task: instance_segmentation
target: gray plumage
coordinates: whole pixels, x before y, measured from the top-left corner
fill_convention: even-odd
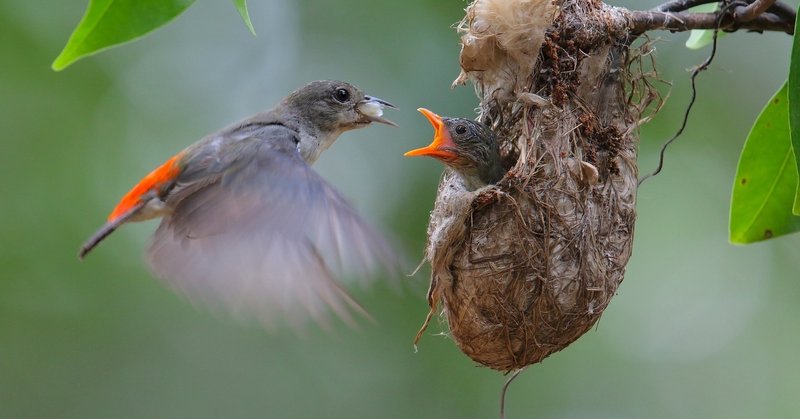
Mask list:
[[[359,217],[346,200],[308,166],[345,131],[377,122],[394,125],[375,111],[391,104],[368,96],[352,85],[336,81],[312,82],[289,95],[275,107],[208,136],[183,151],[178,161],[180,171],[173,181],[122,221],[116,220],[112,229],[123,222],[163,216],[148,252],[148,261],[156,275],[177,291],[202,304],[223,308],[243,317],[254,317],[269,325],[281,314],[292,325],[302,325],[307,316],[326,324],[329,309],[345,320],[350,320],[350,310],[363,311],[337,281],[346,275],[369,280],[380,271],[394,272],[399,259],[384,239]],[[98,243],[90,242],[82,253],[87,252]]]
[[[455,118],[443,117],[442,120],[455,145],[452,151],[456,154],[457,158],[445,161],[445,164],[452,168],[461,178],[468,190],[474,190],[484,186],[498,182],[504,176],[505,171],[502,167],[498,144],[492,131],[482,123],[464,118]]]

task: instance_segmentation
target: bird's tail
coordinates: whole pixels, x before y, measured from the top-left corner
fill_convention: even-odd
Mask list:
[[[78,254],[79,259],[83,260],[87,254],[103,240],[112,233],[122,224],[128,220],[141,209],[145,206],[145,202],[140,202],[121,215],[109,221],[91,236],[81,247]]]

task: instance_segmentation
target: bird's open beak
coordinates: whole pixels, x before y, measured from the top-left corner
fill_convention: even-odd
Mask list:
[[[364,116],[366,120],[365,122],[374,122],[381,123],[392,126],[397,127],[399,126],[395,123],[382,117],[384,107],[396,108],[395,106],[388,102],[381,99],[369,96],[365,96],[363,100],[358,103],[356,108],[359,113]]]
[[[405,153],[404,156],[428,156],[443,160],[451,160],[458,157],[453,151],[456,147],[449,132],[445,127],[442,118],[438,115],[425,108],[419,108],[418,111],[422,113],[429,121],[435,130],[433,140],[431,144],[425,147],[412,150]]]

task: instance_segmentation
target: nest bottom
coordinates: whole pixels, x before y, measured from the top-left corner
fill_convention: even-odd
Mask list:
[[[499,184],[471,193],[460,188],[457,176],[450,174],[443,178],[431,218],[429,251],[433,268],[429,302],[432,308],[441,306],[452,337],[463,352],[475,361],[496,370],[511,371],[533,364],[562,349],[581,336],[595,324],[614,295],[623,278],[625,266],[630,256],[635,215],[635,147],[629,142],[616,158],[613,172],[606,172],[602,181],[591,186],[581,185],[580,176],[571,175],[569,158],[548,162],[537,171],[512,169]]]
[[[451,335],[462,351],[476,362],[497,370],[506,371],[515,370],[540,361],[570,344],[591,328],[599,318],[618,284],[615,280],[592,288],[580,283],[581,279],[566,272],[556,276],[548,270],[559,269],[542,262],[547,260],[546,254],[559,249],[548,249],[542,232],[534,233],[518,228],[518,224],[502,215],[507,214],[513,220],[518,209],[509,202],[496,202],[492,211],[475,211],[472,215],[471,229],[464,248],[455,255],[452,266],[452,275],[440,285],[443,314],[447,319]],[[487,241],[491,238],[508,237],[506,242],[494,242],[491,250],[487,251]],[[484,249],[479,256],[473,249]],[[525,237],[522,232],[532,235]]]

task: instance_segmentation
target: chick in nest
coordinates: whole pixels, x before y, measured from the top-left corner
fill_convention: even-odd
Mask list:
[[[481,123],[467,119],[442,117],[424,108],[417,109],[429,120],[435,131],[433,141],[430,145],[407,152],[404,156],[430,156],[441,161],[458,175],[467,191],[473,191],[487,185],[496,183],[503,177],[504,171],[502,167],[498,145],[494,135],[490,129]]]

